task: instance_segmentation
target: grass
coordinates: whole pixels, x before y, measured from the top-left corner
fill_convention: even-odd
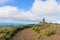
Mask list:
[[[38,40],[43,36],[40,34],[38,34],[36,38],[36,40]]]
[[[33,27],[33,30],[37,32],[40,31],[40,27]]]
[[[48,37],[53,35],[56,34],[56,30],[51,29],[49,30],[43,30],[38,36],[37,34],[36,40],[41,40],[39,39],[43,36],[48,36]]]
[[[46,36],[50,36],[55,34],[56,32],[56,31],[52,29],[50,30],[46,30],[42,31],[42,34]]]
[[[13,28],[8,29],[10,28],[6,29],[0,29],[0,40],[9,40],[12,36],[16,35],[14,34],[16,33],[20,30],[23,30],[25,28],[23,27],[11,27]]]
[[[37,32],[39,32],[46,27],[42,26],[33,26],[32,29]]]

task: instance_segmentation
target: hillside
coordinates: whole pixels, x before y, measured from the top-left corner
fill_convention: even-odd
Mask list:
[[[37,35],[41,34],[36,32],[33,30],[31,29],[33,28],[28,28],[26,29],[25,29],[21,31],[20,31],[10,40],[36,40],[37,36]],[[55,29],[56,30],[56,34],[49,36],[43,36],[38,40],[60,40],[60,25],[56,24],[51,24],[50,27],[47,27],[40,31],[46,30]]]
[[[17,33],[15,37],[14,36],[12,40],[37,40],[35,39],[37,35],[37,33],[35,32],[30,28],[26,29],[25,29]]]

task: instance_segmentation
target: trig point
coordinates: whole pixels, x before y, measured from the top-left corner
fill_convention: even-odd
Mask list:
[[[42,22],[45,22],[45,18],[44,19],[43,17]]]

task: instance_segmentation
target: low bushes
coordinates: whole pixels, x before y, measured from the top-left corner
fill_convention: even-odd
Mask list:
[[[33,26],[32,29],[37,32],[41,32],[39,31],[45,28],[42,26]]]
[[[37,34],[36,40],[40,40],[41,37],[46,36],[50,36],[56,34],[56,30],[51,29],[49,30],[43,30],[38,36]]]
[[[0,32],[0,40],[9,40],[12,36],[16,35],[14,34],[20,30],[23,30],[25,28],[23,27],[13,27],[11,28],[5,29],[1,29]]]
[[[56,33],[56,31],[54,30],[45,30],[41,33],[46,36],[50,36]]]
[[[33,27],[33,30],[36,31],[40,31],[40,27]]]
[[[36,38],[36,40],[39,40],[40,39],[42,35],[40,34],[38,34]]]

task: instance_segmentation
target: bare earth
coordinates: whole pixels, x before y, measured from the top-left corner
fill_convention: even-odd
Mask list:
[[[21,31],[20,31],[16,34],[17,35],[13,37],[12,40],[36,40],[36,36],[39,34],[35,32],[30,28],[26,28],[28,29],[25,29]],[[56,30],[56,34],[49,37],[44,36],[39,40],[60,40],[60,25],[51,25],[51,26],[43,30],[54,29]]]
[[[27,28],[29,29],[25,29],[23,30],[18,32],[15,37],[14,36],[12,40],[36,40],[37,33],[32,30],[31,28]]]

